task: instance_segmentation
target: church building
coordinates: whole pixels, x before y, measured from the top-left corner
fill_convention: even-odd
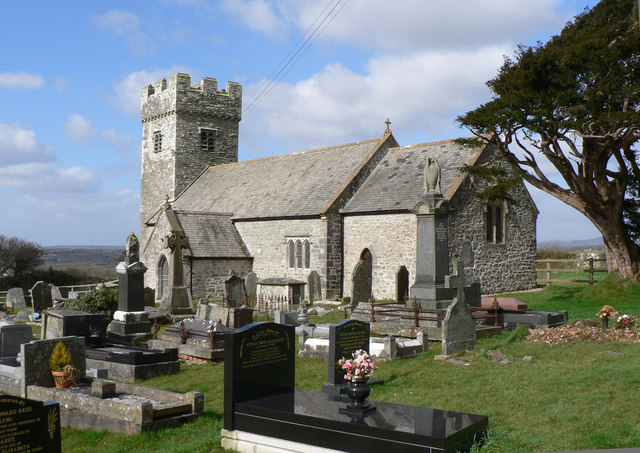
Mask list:
[[[142,261],[146,264],[145,285],[155,289],[158,300],[167,286],[169,250],[163,247],[163,239],[174,230],[188,236],[188,247],[183,250],[184,280],[194,299],[222,297],[224,280],[232,270],[241,277],[252,271],[260,278],[285,277],[306,281],[312,270],[320,274],[323,299],[335,299],[351,295],[353,269],[361,259],[368,263],[372,278],[372,293],[376,299],[394,299],[405,294],[406,281],[398,283],[399,274],[411,285],[416,277],[417,223],[414,208],[425,188],[423,175],[427,157],[436,159],[441,169],[441,190],[449,202],[448,237],[450,265],[463,258],[467,272],[480,281],[483,293],[532,289],[536,284],[535,258],[537,209],[523,183],[511,190],[510,199],[488,206],[472,195],[488,183],[458,171],[464,165],[491,165],[513,172],[491,144],[472,150],[449,141],[400,146],[388,126],[380,138],[248,161],[238,162],[238,136],[241,117],[242,87],[230,81],[224,89],[218,89],[216,79],[205,78],[192,87],[190,75],[178,74],[142,89],[143,148],[142,153],[140,251]]]

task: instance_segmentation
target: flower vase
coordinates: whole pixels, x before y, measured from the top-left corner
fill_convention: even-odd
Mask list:
[[[347,394],[351,400],[351,403],[348,404],[348,407],[352,409],[365,409],[368,407],[368,403],[364,402],[370,393],[370,388],[368,384],[368,378],[364,377],[362,378],[356,377],[348,382],[346,390]]]
[[[603,317],[602,320],[602,328],[604,329],[608,329],[609,318],[607,317]]]

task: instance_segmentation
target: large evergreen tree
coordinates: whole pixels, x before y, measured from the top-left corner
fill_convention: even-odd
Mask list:
[[[458,123],[466,127],[481,140],[494,142],[523,179],[535,187],[552,195],[585,215],[600,231],[606,248],[609,270],[619,270],[623,276],[637,278],[640,270],[640,246],[633,240],[638,238],[638,215],[632,211],[638,207],[638,182],[640,178],[637,143],[640,139],[640,37],[637,0],[602,0],[598,5],[578,16],[547,43],[531,47],[520,45],[513,59],[506,59],[497,76],[487,83],[493,94],[493,100],[457,118]],[[561,179],[554,179],[544,165],[544,159],[555,168]]]

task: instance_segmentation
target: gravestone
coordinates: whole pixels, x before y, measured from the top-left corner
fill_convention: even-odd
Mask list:
[[[258,280],[257,276],[255,272],[249,272],[245,278],[245,286],[247,297],[251,300],[256,300],[257,292],[257,286]]]
[[[351,302],[354,306],[361,302],[369,302],[371,298],[372,275],[368,264],[363,259],[355,265],[352,277],[352,297]]]
[[[0,394],[0,452],[36,452],[61,453],[60,407],[59,403],[51,401],[44,402],[4,394]]]
[[[224,429],[234,430],[234,408],[236,403],[267,397],[277,397],[279,406],[285,411],[293,411],[295,384],[295,352],[296,346],[295,327],[272,323],[253,323],[234,331],[225,334],[224,383]]]
[[[46,339],[50,339],[69,336],[75,336],[84,337],[88,347],[97,347],[102,345],[106,342],[107,336],[107,330],[110,320],[107,314],[101,313],[92,313],[76,310],[54,310],[50,309],[45,311],[42,328],[42,338]]]
[[[476,330],[475,321],[465,300],[464,285],[464,263],[458,261],[457,266],[457,295],[454,299],[452,304],[448,307],[445,318],[442,325],[442,355],[446,356],[453,355],[465,350],[471,350],[475,348],[476,340]]]
[[[474,255],[472,246],[471,242],[467,241],[463,244],[462,253],[462,260],[466,268],[467,267],[473,267],[474,265]]]
[[[0,357],[16,357],[20,351],[20,345],[24,343],[28,343],[33,340],[33,333],[30,325],[20,324],[10,321],[0,320]]]
[[[405,265],[401,265],[396,274],[396,301],[401,302],[405,300],[408,296],[409,284],[409,273]]]
[[[138,260],[137,239],[132,232],[127,239],[125,261],[119,263],[116,268],[119,280],[118,289],[118,309],[113,316],[113,321],[109,324],[107,333],[109,341],[120,344],[131,345],[141,344],[151,338],[151,325],[148,312],[145,312],[144,275],[148,268]]]
[[[352,357],[352,353],[359,349],[363,349],[369,352],[370,327],[369,323],[350,319],[346,319],[329,326],[329,348],[328,371],[328,384],[333,385],[341,384],[345,383],[344,372],[338,362],[343,357],[349,359]]]
[[[229,277],[226,278],[224,282],[224,296],[227,303],[230,308],[238,308],[247,302],[247,292],[246,292],[244,280],[238,276],[232,271]]]
[[[52,307],[52,298],[51,289],[50,285],[42,281],[38,281],[31,289],[31,295],[33,311],[35,313],[46,309]]]
[[[163,243],[164,247],[170,249],[169,272],[169,284],[161,299],[161,307],[169,309],[172,314],[189,314],[193,313],[192,303],[190,299],[190,294],[188,290],[184,285],[183,260],[183,255],[182,250],[188,247],[188,239],[181,230],[172,230],[170,235],[166,236]],[[175,217],[173,221],[177,222]]]
[[[24,295],[24,291],[20,288],[12,288],[8,290],[7,297],[7,305],[15,310],[15,309],[24,308],[26,307],[26,304]]]
[[[57,301],[63,300],[63,297],[61,292],[59,288],[56,286],[52,284],[50,284],[51,294],[52,300],[59,300]]]
[[[321,280],[320,276],[317,271],[314,270],[309,274],[308,279],[308,284],[309,298],[310,302],[314,302],[314,301],[322,299],[321,284]]]

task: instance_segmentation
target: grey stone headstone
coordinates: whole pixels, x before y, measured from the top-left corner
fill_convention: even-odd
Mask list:
[[[247,296],[244,281],[243,279],[234,274],[233,274],[225,279],[224,286],[224,290],[225,300],[227,300],[231,307],[238,308],[246,302]]]
[[[253,272],[249,272],[245,278],[245,287],[248,299],[255,300],[257,295],[257,284],[258,280],[257,275]]]
[[[448,308],[442,327],[442,355],[453,355],[465,350],[474,350],[476,342],[476,332],[475,323],[470,310],[464,299],[454,298],[454,302]]]
[[[16,357],[20,351],[20,345],[24,343],[28,343],[33,340],[33,333],[31,327],[28,325],[15,323],[11,321],[0,321],[0,357]]]
[[[58,287],[50,283],[52,301],[53,300],[62,300],[63,298],[61,293]]]
[[[24,291],[20,288],[12,288],[8,290],[7,299],[7,305],[14,309],[21,308],[25,308],[26,304],[24,295]]]
[[[409,284],[409,273],[405,265],[401,265],[396,273],[396,301],[400,302],[405,300],[408,296]]]
[[[371,297],[371,291],[372,279],[371,272],[368,265],[365,261],[361,260],[355,265],[352,277],[352,304],[356,305],[361,302],[369,302]]]
[[[321,280],[320,276],[316,270],[312,270],[308,277],[308,284],[309,298],[310,302],[322,299],[321,284]]]
[[[52,306],[52,298],[51,289],[50,285],[42,281],[38,281],[31,289],[32,303],[33,311],[35,312],[49,308]]]

